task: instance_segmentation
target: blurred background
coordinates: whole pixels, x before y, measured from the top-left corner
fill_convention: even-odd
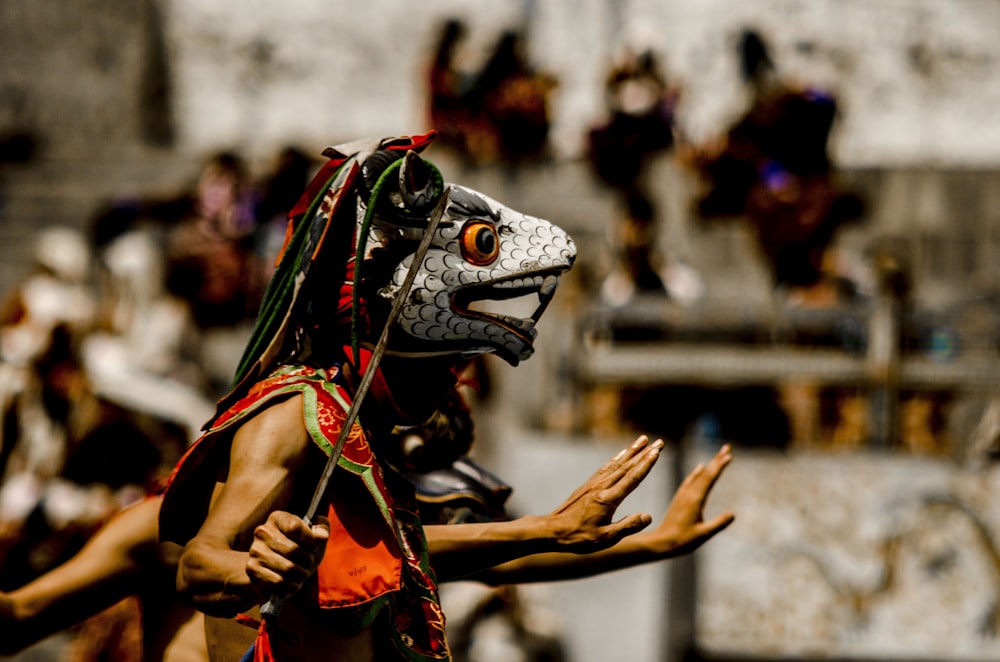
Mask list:
[[[541,324],[536,356],[515,370],[491,356],[479,366],[474,457],[515,489],[508,505],[513,513],[546,512],[638,432],[662,437],[669,446],[656,471],[622,509],[662,515],[681,476],[728,441],[737,455],[708,502],[708,516],[732,508],[738,520],[691,557],[593,579],[499,591],[466,584],[445,587],[444,600],[462,660],[995,660],[1000,619],[1000,295],[1000,4],[993,0],[542,0],[502,3],[474,1],[212,0],[5,0],[0,6],[4,58],[0,62],[0,416],[0,590],[10,590],[66,560],[114,511],[142,496],[176,461],[228,386],[284,233],[284,216],[331,146],[359,138],[441,132],[426,154],[452,180],[566,228],[579,244],[580,257]],[[72,629],[17,658],[60,661],[79,630]]]

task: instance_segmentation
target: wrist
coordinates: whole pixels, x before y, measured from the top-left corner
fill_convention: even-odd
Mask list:
[[[677,551],[680,547],[679,537],[673,532],[652,531],[648,533],[643,533],[637,534],[636,538],[642,539],[643,544],[653,555],[657,559],[663,559],[670,558],[677,555]]]
[[[525,516],[516,520],[522,524],[524,541],[531,549],[531,553],[542,553],[562,551],[570,529],[561,520],[557,515],[551,514],[546,516],[534,515]]]

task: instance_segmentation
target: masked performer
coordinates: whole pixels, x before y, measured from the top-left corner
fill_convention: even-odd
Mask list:
[[[112,519],[69,561],[14,591],[0,593],[0,630],[6,633],[0,640],[0,655],[12,655],[50,635],[92,617],[135,596],[142,613],[142,659],[151,662],[207,662],[203,615],[177,599],[174,583],[180,547],[172,543],[158,544],[157,527],[161,498],[158,494],[126,509]],[[447,398],[444,405],[421,426],[400,426],[392,432],[385,456],[415,484],[419,514],[425,525],[508,520],[505,504],[512,488],[467,457],[473,438],[473,419],[457,390]],[[662,522],[652,530],[628,537],[609,549],[589,554],[536,554],[482,571],[467,578],[492,586],[526,582],[579,578],[690,553],[729,524],[734,517],[728,512],[706,522],[702,514],[710,490],[731,459],[730,449],[724,446],[709,465],[697,467],[679,487]],[[247,647],[254,637],[247,631]],[[73,648],[76,653],[80,643],[74,639]]]
[[[415,510],[412,485],[378,459],[382,442],[394,426],[424,421],[454,385],[457,367],[470,357],[492,351],[514,364],[531,355],[535,324],[576,255],[572,239],[547,221],[516,212],[470,189],[445,185],[435,167],[418,156],[432,136],[355,143],[328,150],[329,159],[290,216],[288,239],[232,388],[203,436],[176,467],[160,513],[160,539],[186,545],[179,562],[178,589],[207,615],[207,641],[214,660],[238,659],[245,649],[245,624],[269,596],[288,596],[279,617],[264,620],[253,650],[257,659],[419,660],[450,659],[435,583],[533,553],[554,551],[587,552],[607,548],[650,523],[648,514],[633,514],[613,522],[615,508],[650,470],[663,444],[642,438],[617,455],[553,513],[506,522],[422,527]],[[327,487],[317,490],[325,462],[366,373],[371,385]],[[508,298],[537,293],[541,303],[532,318],[520,319],[470,310],[477,300]],[[393,301],[402,305],[384,360],[372,367],[376,337],[385,326]],[[319,497],[321,517],[310,523],[296,515],[307,511],[310,495]],[[439,222],[423,259],[414,259],[427,228]]]

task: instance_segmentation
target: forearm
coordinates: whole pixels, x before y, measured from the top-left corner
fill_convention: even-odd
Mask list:
[[[431,558],[431,562],[439,581],[455,580],[503,563],[526,556],[541,554],[559,549],[560,530],[552,518],[527,516],[512,521],[485,523],[425,526]]]
[[[231,617],[265,601],[259,579],[252,579],[249,573],[255,534],[277,512],[289,507],[298,480],[307,485],[314,484],[313,468],[323,456],[313,444],[303,425],[302,398],[297,395],[267,407],[242,425],[233,437],[228,473],[225,482],[217,486],[209,511],[197,534],[186,543],[178,561],[177,589],[182,598],[197,609],[212,616]]]
[[[177,577],[177,590],[182,598],[201,611],[212,616],[231,617],[262,601],[252,585],[246,570],[249,553],[234,550],[196,538],[188,544],[180,558]]]
[[[626,538],[611,548],[586,554],[561,553],[557,552],[535,554],[515,559],[475,573],[467,578],[493,586],[513,584],[569,580],[589,577],[611,571],[629,568],[674,556],[665,544],[654,536],[640,533]]]
[[[661,524],[655,529],[626,536],[610,547],[585,554],[547,553],[515,559],[479,573],[472,578],[493,585],[574,579],[663,560],[691,553],[731,523],[735,517],[729,510],[706,522],[703,517],[704,502],[712,485],[731,460],[731,448],[727,445],[722,447],[710,464],[696,466],[679,487]]]
[[[660,439],[650,445],[646,436],[640,436],[635,442],[615,456],[582,485],[558,508],[546,516],[528,516],[507,522],[426,527],[433,565],[439,581],[457,579],[525,556],[553,553],[590,554],[613,547],[647,526],[652,518],[646,513],[637,513],[613,520],[615,509],[649,472],[659,455],[664,443]],[[640,551],[631,551],[629,555],[638,555]]]
[[[139,574],[123,568],[116,576],[89,581],[89,576],[79,577],[73,574],[77,566],[82,566],[71,561],[23,587],[6,594],[0,594],[0,630],[5,633],[0,639],[0,655],[12,655],[50,635],[76,624],[122,599],[134,591]]]

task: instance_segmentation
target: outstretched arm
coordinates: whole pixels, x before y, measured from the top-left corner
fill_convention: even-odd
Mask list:
[[[612,547],[584,555],[557,553],[532,555],[484,570],[470,578],[492,585],[574,579],[680,556],[692,552],[729,525],[734,519],[734,513],[727,511],[706,522],[704,518],[704,507],[711,489],[732,459],[732,449],[726,444],[706,466],[700,464],[691,471],[676,491],[665,516],[655,529],[626,537]]]
[[[653,519],[646,513],[631,514],[614,522],[615,510],[647,475],[658,458],[664,442],[658,440],[650,445],[647,437],[641,436],[631,445],[615,456],[572,494],[559,508],[546,516],[528,516],[507,522],[425,526],[435,573],[440,581],[454,580],[521,557],[557,552],[572,556],[592,553],[609,548],[646,527]]]
[[[135,592],[137,581],[158,570],[151,564],[170,563],[172,559],[160,557],[157,541],[157,517],[161,500],[157,498],[144,501],[121,512],[91,538],[83,548],[68,561],[24,586],[9,593],[0,594],[0,655],[10,655],[52,634],[84,620]]]

